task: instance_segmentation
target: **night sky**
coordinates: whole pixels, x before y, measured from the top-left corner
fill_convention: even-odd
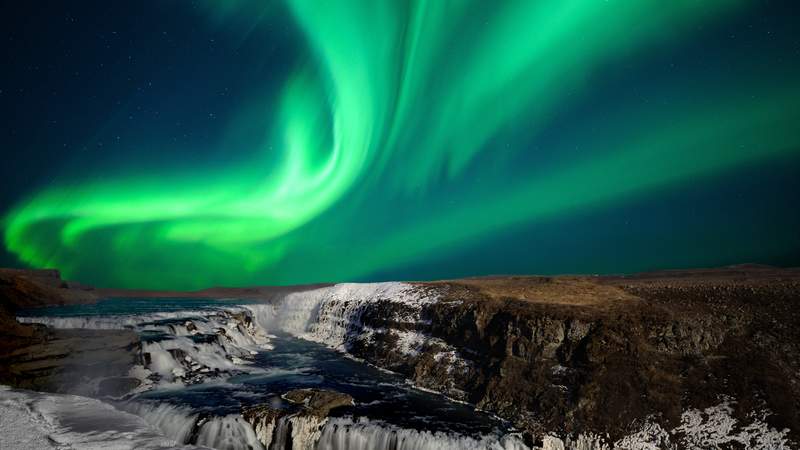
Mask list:
[[[795,2],[715,0],[635,1],[263,1],[104,1],[2,2],[2,68],[0,72],[0,208],[3,243],[0,266],[58,267],[66,278],[102,286],[190,289],[209,286],[441,278],[489,274],[615,273],[753,262],[786,266],[800,266],[800,29]]]

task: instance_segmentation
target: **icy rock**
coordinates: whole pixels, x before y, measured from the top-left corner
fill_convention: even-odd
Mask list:
[[[312,389],[297,389],[285,393],[282,397],[289,402],[301,406],[301,410],[296,412],[277,408],[269,404],[263,404],[243,409],[242,416],[246,422],[251,425],[261,443],[266,448],[284,445],[290,441],[293,449],[312,450],[319,439],[323,429],[328,420],[329,413],[332,409],[344,406],[350,406],[354,404],[353,398],[349,395],[330,390]]]
[[[303,405],[308,414],[318,417],[327,417],[331,410],[340,407],[354,405],[354,400],[350,395],[330,390],[316,389],[298,389],[290,391],[283,395],[283,398],[293,403]]]

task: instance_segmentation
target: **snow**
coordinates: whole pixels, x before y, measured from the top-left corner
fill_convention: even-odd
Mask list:
[[[189,384],[202,381],[212,373],[257,372],[257,368],[251,367],[249,359],[260,351],[272,349],[270,338],[260,326],[242,320],[242,314],[250,314],[249,310],[239,307],[231,307],[226,309],[167,312],[135,315],[59,317],[23,317],[19,320],[30,323],[40,323],[56,328],[106,329],[131,329],[141,333],[162,333],[171,337],[163,340],[146,340],[142,342],[142,353],[150,355],[147,367],[137,366],[130,374],[143,382],[140,391],[152,387],[153,383],[149,375],[158,374],[160,386]],[[217,337],[208,342],[197,342],[192,339],[202,335]]]
[[[434,361],[447,371],[468,371],[468,361],[453,347],[422,332],[421,309],[439,300],[426,290],[410,284],[393,282],[360,284],[346,283],[307,291],[291,293],[273,303],[226,308],[222,310],[185,311],[124,316],[21,318],[27,322],[38,322],[59,328],[129,329],[169,334],[171,339],[142,342],[143,350],[151,358],[147,367],[135,366],[129,374],[145,382],[140,389],[150,389],[152,374],[160,375],[162,388],[167,383],[181,384],[217,371],[255,371],[248,362],[256,352],[271,349],[269,330],[287,333],[346,352],[356,341],[369,342],[383,332],[397,335],[396,351],[415,358],[423,351],[435,350]],[[197,413],[170,405],[130,402],[122,405],[128,412],[120,411],[107,404],[88,398],[15,390],[0,386],[0,449],[169,448],[183,441],[196,429],[199,444],[237,448],[260,448],[260,442],[286,440],[290,427],[282,422],[254,429],[237,415],[199,420]],[[683,411],[680,426],[668,431],[652,420],[644,422],[637,431],[609,445],[598,435],[588,434],[568,437],[544,436],[542,450],[601,450],[605,449],[652,450],[663,448],[717,449],[734,447],[755,450],[789,450],[788,430],[776,430],[765,423],[766,411],[755,412],[745,424],[733,417],[734,399],[722,398],[717,406]],[[320,421],[293,416],[291,431],[294,448],[313,448],[333,450],[381,448],[391,442],[399,442],[397,449],[472,449],[519,450],[528,448],[515,436],[472,438],[448,434],[404,429],[374,421],[337,418]],[[361,322],[368,306],[386,302],[404,307],[391,309],[393,322],[403,325],[400,329],[371,329]],[[553,375],[563,375],[569,370],[559,364],[551,367]],[[198,335],[217,335],[217,340],[195,342]],[[254,318],[252,323],[242,319],[242,313]],[[204,376],[194,381],[208,382]]]
[[[712,449],[731,448],[738,444],[741,448],[756,450],[778,450],[789,449],[790,445],[787,437],[789,430],[780,431],[770,427],[760,418],[755,417],[751,423],[740,426],[732,415],[733,411],[732,405],[734,401],[726,398],[721,404],[701,410],[695,409],[688,410],[682,414],[681,425],[672,432],[682,436],[682,445],[688,449]]]
[[[680,425],[669,432],[651,420],[646,421],[638,431],[622,438],[610,446],[597,436],[589,435],[579,435],[575,440],[567,439],[563,440],[555,436],[546,436],[542,450],[600,450],[609,448],[629,450],[652,450],[680,448],[690,450],[717,450],[733,448],[741,448],[747,450],[787,450],[793,447],[787,437],[789,430],[780,431],[770,427],[763,420],[768,413],[763,411],[748,424],[742,425],[732,416],[734,400],[729,398],[723,398],[719,404],[702,410],[690,409],[683,412]]]
[[[432,338],[425,334],[415,331],[398,330],[396,333],[398,335],[397,348],[401,353],[411,356],[418,356],[422,347],[426,345]]]
[[[657,450],[671,448],[670,441],[670,434],[657,423],[647,422],[639,431],[623,438],[615,443],[615,448],[630,450]]]
[[[0,428],[0,448],[8,449],[29,450],[52,449],[56,448],[47,437],[49,431],[46,423],[40,420],[36,420],[34,416],[24,403],[7,398],[4,391],[0,391]]]
[[[118,410],[110,405],[97,400],[79,396],[39,393],[0,386],[0,448],[25,450],[30,449],[82,449],[91,450],[109,449],[118,450],[139,449],[202,448],[178,445],[175,441],[166,437],[138,416]]]
[[[438,297],[432,295],[417,286],[400,282],[385,282],[383,283],[343,283],[328,287],[288,294],[276,304],[264,305],[247,305],[260,326],[266,330],[276,330],[288,333],[301,338],[321,343],[338,350],[347,351],[349,344],[355,339],[368,337],[374,331],[362,326],[361,317],[367,305],[385,302],[404,305],[408,310],[393,318],[397,322],[417,323],[422,306],[436,302]],[[416,336],[411,335],[402,337],[408,339],[408,352],[413,351],[411,347]]]

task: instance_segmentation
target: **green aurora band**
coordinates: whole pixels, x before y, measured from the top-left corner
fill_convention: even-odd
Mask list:
[[[143,175],[116,170],[102,179],[62,180],[25,198],[4,219],[5,246],[32,267],[59,267],[69,278],[93,278],[107,285],[158,288],[196,288],[214,284],[240,285],[352,280],[414,261],[505,228],[550,220],[590,208],[603,208],[698,177],[710,177],[749,164],[785,156],[800,147],[797,106],[800,102],[800,83],[796,78],[760,80],[755,75],[701,86],[702,96],[676,89],[671,104],[646,110],[625,105],[592,119],[600,133],[564,137],[548,154],[565,156],[539,164],[516,165],[518,156],[533,151],[529,145],[493,145],[494,140],[518,131],[532,142],[562,108],[590,89],[596,73],[620,60],[691,33],[695,28],[747,7],[733,0],[617,1],[336,1],[289,0],[288,9],[306,40],[307,60],[287,76],[262,142],[229,151],[253,155],[239,165],[215,169],[186,167],[181,173]],[[206,10],[218,20],[233,20],[256,6],[243,2],[212,2]],[[258,121],[257,112],[243,112],[238,122]],[[568,150],[579,144],[591,149],[580,153]]]

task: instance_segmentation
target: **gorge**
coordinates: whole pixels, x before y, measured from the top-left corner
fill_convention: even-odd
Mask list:
[[[109,333],[122,343],[102,338],[117,349],[96,354],[113,353],[116,364],[103,363],[104,370],[81,373],[73,367],[51,372],[49,384],[25,385],[41,367],[17,354],[2,360],[18,378],[4,376],[3,383],[97,398],[121,412],[134,415],[175,444],[220,448],[490,448],[494,449],[708,448],[792,448],[798,440],[798,316],[796,308],[800,279],[797,271],[745,266],[704,271],[666,272],[625,277],[496,277],[420,283],[333,284],[265,292],[255,289],[222,300],[217,293],[186,293],[183,298],[111,298],[95,303],[17,310],[20,327],[45,325],[53,333],[84,333],[83,342],[91,342],[92,333]],[[322,397],[317,409],[288,400],[298,395],[307,402]],[[6,390],[2,396],[24,396],[18,390]]]

